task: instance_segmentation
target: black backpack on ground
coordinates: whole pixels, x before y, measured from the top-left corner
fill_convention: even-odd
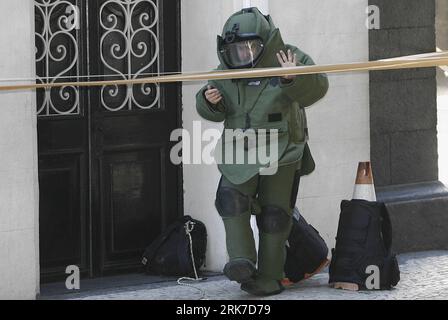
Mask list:
[[[313,273],[327,260],[328,248],[323,239],[315,228],[306,222],[303,216],[299,212],[295,207],[293,215],[293,223],[286,247],[286,260],[284,269],[286,277],[292,282],[298,282],[304,279],[309,275]]]
[[[330,283],[341,282],[358,284],[361,289],[366,289],[365,283],[370,274],[366,272],[368,266],[377,266],[379,270],[380,282],[380,289],[389,289],[397,284],[400,279],[400,273],[398,263],[395,255],[391,252],[392,238],[392,229],[390,220],[387,209],[384,203],[380,202],[372,202],[364,200],[344,200],[341,204],[341,212],[338,227],[335,249],[332,250],[332,261],[329,269]]]
[[[207,241],[207,233],[205,225],[200,221],[194,219],[187,215],[179,219],[167,227],[150,245],[145,251],[142,258],[142,262],[146,273],[159,275],[172,276],[195,277],[195,268],[197,274],[205,261],[205,257]],[[194,258],[194,267],[193,262],[192,255]]]

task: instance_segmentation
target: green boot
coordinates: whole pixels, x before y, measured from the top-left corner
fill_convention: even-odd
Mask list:
[[[262,277],[270,279],[281,280],[284,278],[284,266],[286,259],[286,249],[285,245],[289,234],[289,227],[288,231],[273,234],[261,232],[259,234],[258,270],[258,274]]]
[[[282,292],[284,288],[280,281],[261,277],[256,275],[253,280],[246,282],[241,285],[241,290],[253,295],[260,296],[266,296],[278,294]]]
[[[252,280],[256,272],[256,267],[254,263],[250,260],[245,258],[234,258],[227,263],[224,268],[223,272],[229,280],[238,282],[243,284]]]
[[[226,232],[226,244],[229,257],[229,261],[225,266],[223,272],[231,281],[236,281],[240,283],[244,283],[251,280],[256,271],[257,254],[252,230],[250,224],[250,211],[245,213],[231,217],[222,217]]]
[[[287,212],[280,208],[275,206],[264,206],[261,214],[257,219],[259,231],[258,270],[256,280],[243,288],[242,289],[257,295],[267,295],[276,294],[282,292],[285,288],[281,285],[281,281],[284,277],[284,266],[286,258],[286,249],[285,245],[290,233],[292,226],[292,218]]]
[[[259,296],[264,296],[273,295],[281,293],[284,289],[284,288],[280,281],[284,278],[284,263],[286,255],[285,248],[285,237],[287,238],[288,231],[280,233],[272,234],[260,232],[259,254],[257,275],[252,280],[242,284],[241,289],[251,294]]]

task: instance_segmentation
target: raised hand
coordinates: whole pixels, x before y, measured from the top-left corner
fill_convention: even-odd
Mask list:
[[[276,54],[278,61],[282,67],[286,68],[287,67],[293,67],[297,65],[297,58],[296,54],[293,54],[291,50],[288,50],[287,55],[282,49],[280,52]],[[290,80],[295,78],[294,74],[281,77],[287,80]]]

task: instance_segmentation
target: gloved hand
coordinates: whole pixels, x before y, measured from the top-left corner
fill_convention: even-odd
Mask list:
[[[204,94],[207,101],[213,105],[215,105],[221,101],[222,100],[222,96],[220,92],[217,88],[213,88],[212,86],[208,85],[207,89]]]
[[[287,55],[282,51],[284,50],[280,50],[280,52],[276,54],[277,56],[278,61],[283,68],[290,67],[295,67],[297,64],[297,58],[296,54],[292,54],[292,50],[288,50]],[[292,80],[297,76],[291,75],[286,75],[288,76],[283,76],[282,79],[287,80]]]

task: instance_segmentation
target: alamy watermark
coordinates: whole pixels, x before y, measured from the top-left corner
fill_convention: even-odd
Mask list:
[[[368,290],[380,290],[380,268],[376,265],[368,265],[366,269],[365,273],[370,275],[366,278],[365,285]]]
[[[75,30],[73,29],[79,30],[80,28],[80,11],[79,7],[73,4],[69,4],[66,8],[65,13],[66,15],[61,17],[61,22],[65,24],[66,31],[67,30]]]
[[[374,5],[370,5],[366,8],[367,18],[365,22],[366,27],[370,30],[375,29],[380,29],[380,9],[378,6]]]
[[[78,6],[73,4],[68,4],[65,11],[66,16],[61,17],[63,23],[64,23],[67,30],[80,29],[80,10]],[[366,7],[366,11],[367,17],[365,23],[366,28],[370,30],[373,29],[380,29],[380,8],[375,5],[370,5]]]
[[[259,173],[262,175],[272,175],[276,173],[278,168],[279,152],[279,129],[224,129],[223,133],[217,129],[211,128],[203,130],[201,121],[193,121],[193,126],[192,135],[187,129],[177,129],[172,132],[170,137],[170,141],[177,142],[170,151],[170,158],[172,163],[176,165],[183,164],[255,164],[260,165]]]
[[[65,284],[66,288],[69,290],[79,290],[80,288],[80,270],[78,266],[74,265],[70,265],[66,267],[65,273],[69,275],[66,279]]]

